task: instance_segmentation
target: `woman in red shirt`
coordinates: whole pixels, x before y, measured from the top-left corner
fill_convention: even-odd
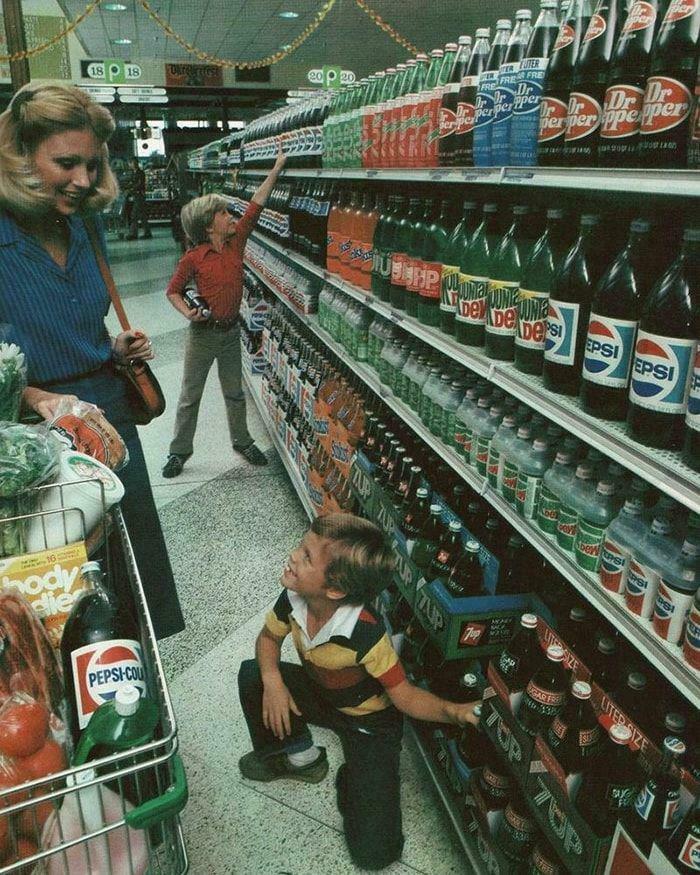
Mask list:
[[[255,193],[251,202],[239,221],[229,214],[227,199],[220,195],[210,194],[193,200],[182,209],[181,218],[185,233],[194,246],[181,257],[167,290],[168,301],[191,323],[186,345],[183,380],[176,416],[175,432],[162,473],[167,478],[178,476],[192,453],[200,401],[212,362],[217,361],[219,378],[226,406],[229,429],[233,448],[253,465],[265,465],[268,461],[253,442],[246,425],[246,407],[241,375],[241,355],[238,320],[243,284],[243,255],[246,243],[285,163],[285,157],[280,149],[272,170]],[[206,316],[199,310],[190,309],[183,297],[185,290],[195,285],[211,314]]]

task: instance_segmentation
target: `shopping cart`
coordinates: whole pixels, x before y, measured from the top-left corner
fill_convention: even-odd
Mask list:
[[[106,231],[116,233],[119,239],[124,239],[127,232],[127,203],[126,196],[121,193],[111,202],[111,204],[103,210],[102,215]]]
[[[76,513],[82,522],[91,558],[100,559],[109,585],[118,590],[118,577],[126,582],[137,615],[149,695],[160,707],[160,722],[153,741],[123,753],[112,755],[29,782],[0,788],[0,839],[11,844],[0,873],[18,872],[36,875],[180,875],[190,868],[178,815],[186,805],[188,794],[185,772],[178,751],[177,728],[138,569],[120,508],[106,509],[103,483],[93,479],[80,481],[81,487],[88,484],[101,494],[103,515],[91,534],[85,531],[85,517],[81,508],[65,506],[64,494],[75,483],[44,486],[31,491],[30,502],[36,510],[0,520],[0,526],[39,527],[45,534],[56,533],[55,514],[59,514],[66,534],[74,526]],[[33,840],[34,852],[27,853],[27,843],[13,830],[5,837],[10,819],[22,826],[21,834]],[[54,489],[60,497],[61,510],[44,510],[47,495]]]

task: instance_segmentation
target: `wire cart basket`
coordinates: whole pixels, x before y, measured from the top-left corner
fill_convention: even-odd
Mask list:
[[[125,752],[108,756],[19,785],[5,786],[0,779],[0,837],[12,845],[0,865],[0,872],[30,875],[182,875],[189,867],[179,816],[188,798],[186,777],[178,751],[177,727],[139,573],[120,507],[106,508],[104,485],[97,479],[81,481],[79,486],[92,486],[102,499],[102,517],[91,533],[86,532],[84,510],[66,505],[65,494],[75,483],[36,487],[18,507],[33,507],[32,511],[0,519],[0,536],[4,525],[14,527],[41,533],[48,549],[59,528],[69,537],[79,519],[90,558],[99,559],[108,584],[120,599],[129,598],[138,622],[148,693],[159,709],[160,720],[152,741]],[[6,832],[11,818],[22,825],[22,835],[31,835],[37,850],[29,855],[13,831]]]

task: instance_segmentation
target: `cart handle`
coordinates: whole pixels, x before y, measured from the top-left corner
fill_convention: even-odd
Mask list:
[[[141,805],[126,813],[125,820],[129,827],[144,830],[180,813],[188,802],[188,788],[185,770],[180,756],[176,754],[172,760],[172,764],[174,783],[160,796],[149,800]]]

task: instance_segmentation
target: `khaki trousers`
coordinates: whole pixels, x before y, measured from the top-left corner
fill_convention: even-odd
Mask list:
[[[185,456],[192,455],[199,408],[207,377],[213,363],[217,362],[219,380],[226,406],[228,423],[232,444],[236,448],[244,448],[253,442],[246,425],[246,406],[241,377],[241,354],[239,330],[237,325],[228,331],[217,331],[192,322],[188,334],[185,353],[183,380],[176,416],[175,433],[170,446],[169,453]]]

